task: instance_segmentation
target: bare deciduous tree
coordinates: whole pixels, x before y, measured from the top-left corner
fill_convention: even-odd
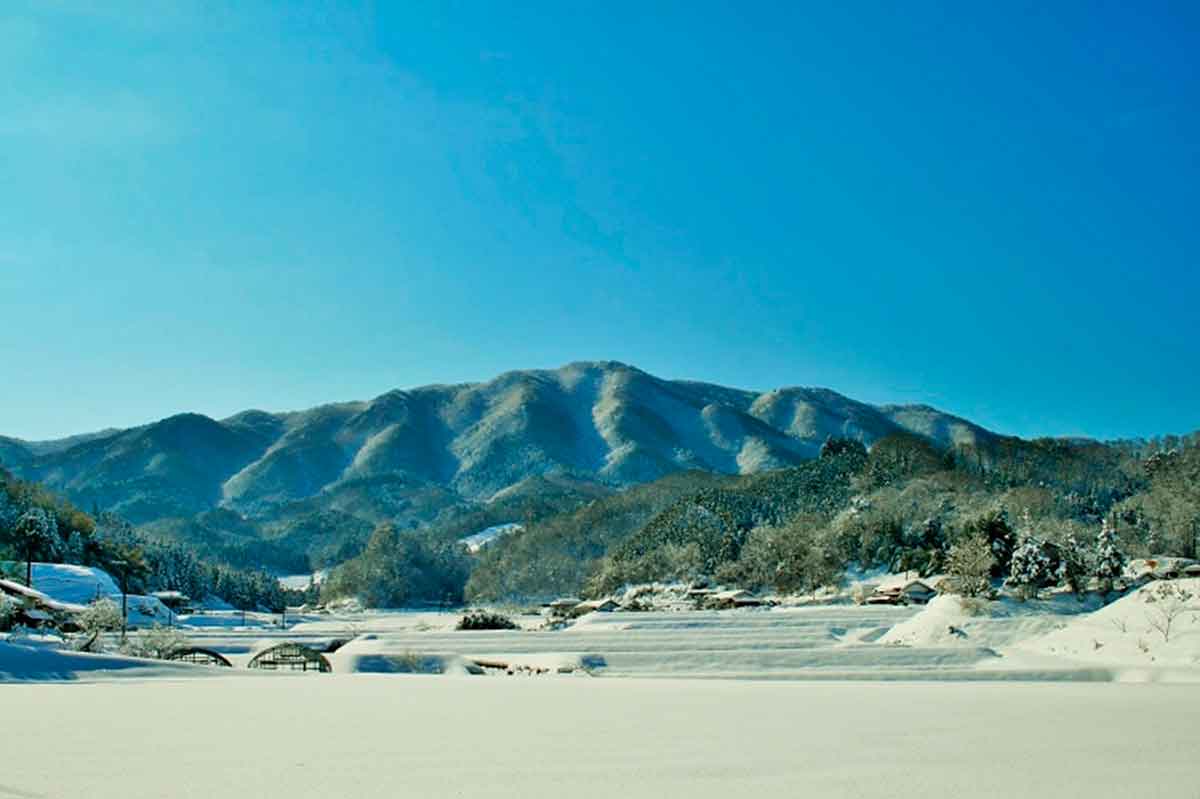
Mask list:
[[[1191,603],[1195,597],[1193,593],[1172,581],[1162,581],[1146,592],[1146,603],[1151,607],[1145,612],[1151,628],[1163,635],[1164,642],[1169,642],[1172,625],[1175,619],[1192,608]]]

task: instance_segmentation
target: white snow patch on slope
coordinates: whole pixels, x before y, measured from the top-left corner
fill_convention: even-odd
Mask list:
[[[287,575],[278,577],[277,580],[282,587],[289,590],[301,591],[305,591],[313,585],[320,585],[328,574],[328,570],[324,569],[310,574]]]
[[[465,545],[470,553],[474,553],[503,536],[523,529],[523,525],[516,523],[506,523],[492,526],[466,537],[459,539],[459,542]]]

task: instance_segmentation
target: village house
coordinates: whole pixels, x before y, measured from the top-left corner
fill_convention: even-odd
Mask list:
[[[31,628],[54,626],[60,621],[66,621],[77,613],[83,610],[81,606],[60,602],[37,590],[11,580],[0,579],[0,593],[16,604],[17,608],[14,619],[14,623]]]
[[[758,607],[766,604],[765,600],[755,596],[745,589],[734,589],[714,592],[707,599],[704,607],[716,609],[728,609],[750,607]]]
[[[573,616],[579,616],[594,612],[612,612],[620,609],[620,605],[612,598],[601,599],[579,602],[571,611]]]
[[[921,579],[914,579],[901,584],[895,584],[879,587],[865,600],[867,604],[877,605],[882,604],[892,605],[911,604],[925,604],[938,594],[937,590]]]

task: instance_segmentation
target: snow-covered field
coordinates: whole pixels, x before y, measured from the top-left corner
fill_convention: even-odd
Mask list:
[[[21,765],[0,770],[0,797],[377,796],[727,796],[742,790],[754,796],[919,796],[1200,797],[1196,720],[1200,713],[1200,580],[1177,580],[1171,586],[1191,595],[1181,609],[1154,595],[1165,583],[1152,584],[1105,607],[1066,596],[1022,603],[1009,600],[975,605],[944,595],[925,607],[818,605],[732,610],[592,613],[564,630],[546,630],[539,616],[518,616],[520,631],[455,631],[456,612],[377,612],[290,616],[284,630],[267,614],[211,613],[179,619],[192,644],[223,652],[238,668],[226,669],[58,651],[51,639],[0,642],[0,707],[9,728],[2,762]],[[321,648],[335,639],[353,639],[329,656],[334,674],[262,673],[241,668],[257,650],[286,639]],[[1162,632],[1163,612],[1175,608],[1169,635]]]
[[[279,675],[213,680],[114,682],[62,688],[22,684],[1,688],[6,728],[22,732],[5,738],[0,796],[112,799],[287,796],[291,799],[342,797],[691,797],[891,797],[907,793],[923,797],[1192,798],[1200,785],[1195,733],[1200,700],[1192,685],[818,683],[671,680],[507,679]]]

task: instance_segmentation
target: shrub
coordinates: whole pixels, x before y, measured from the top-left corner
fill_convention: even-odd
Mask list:
[[[519,629],[518,625],[510,618],[500,613],[479,609],[475,609],[467,612],[459,621],[455,628],[459,630],[510,630]]]
[[[122,616],[120,608],[112,599],[100,598],[91,603],[78,617],[79,626],[84,633],[91,634],[119,630],[122,626]]]
[[[989,613],[989,602],[985,597],[979,596],[973,596],[969,597],[963,597],[960,601],[960,606],[963,612],[968,616],[974,617],[987,616]]]
[[[178,629],[156,625],[150,629],[133,636],[129,637],[121,649],[122,653],[136,657],[159,659],[166,659],[174,651],[188,647],[190,643],[187,637]]]
[[[1193,609],[1191,603],[1195,596],[1191,591],[1171,581],[1162,581],[1144,593],[1144,600],[1151,607],[1145,612],[1151,628],[1163,635],[1164,642],[1169,642],[1172,626],[1176,618],[1187,611]]]
[[[4,594],[0,594],[0,631],[6,631],[11,629],[18,608],[17,603]]]

